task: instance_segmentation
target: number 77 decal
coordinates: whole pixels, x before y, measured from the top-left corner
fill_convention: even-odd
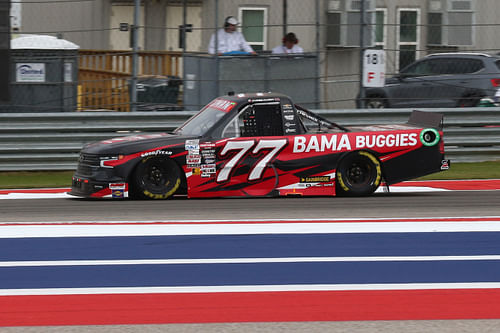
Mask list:
[[[254,140],[240,141],[228,141],[219,155],[224,156],[230,151],[235,150],[239,150],[224,166],[220,171],[217,177],[217,182],[223,182],[228,180],[231,172],[236,165],[237,165],[250,149],[255,145],[252,154],[256,154],[263,149],[272,149],[252,167],[248,177],[249,181],[260,179],[267,165],[280,151],[287,143],[287,139],[281,139],[277,140],[259,140],[256,145]]]

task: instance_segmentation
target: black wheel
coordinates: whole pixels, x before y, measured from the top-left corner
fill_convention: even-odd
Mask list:
[[[377,189],[381,182],[382,176],[382,172],[380,163],[371,153],[363,151],[358,151],[349,154],[342,159],[339,164],[336,173],[336,191],[338,195],[363,196],[371,194]]]
[[[481,97],[477,95],[469,95],[471,96],[466,96],[461,98],[458,102],[458,107],[474,107],[478,106],[482,97]]]
[[[365,107],[368,108],[387,108],[387,104],[384,98],[383,98],[379,96],[376,96],[372,97],[367,97],[365,101]]]
[[[148,157],[139,162],[139,163],[135,170],[131,180],[131,198],[150,199],[165,199],[171,197],[179,188],[181,184],[181,176],[180,169],[176,163],[173,160],[160,157]]]

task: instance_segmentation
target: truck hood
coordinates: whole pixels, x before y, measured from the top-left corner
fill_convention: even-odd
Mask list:
[[[81,151],[88,154],[121,154],[126,155],[150,149],[183,143],[187,140],[195,138],[191,136],[186,136],[164,133],[157,133],[153,134],[142,134],[113,138],[88,144]]]

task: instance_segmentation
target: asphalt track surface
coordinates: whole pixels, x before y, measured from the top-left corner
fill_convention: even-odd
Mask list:
[[[98,222],[115,221],[214,220],[295,219],[384,218],[500,216],[500,191],[448,191],[444,192],[399,193],[380,193],[364,198],[286,198],[264,199],[208,199],[196,200],[181,198],[165,201],[152,201],[64,199],[48,199],[4,200],[0,201],[0,222],[20,223],[25,222],[63,222],[94,221]],[[0,328],[0,332],[149,332],[339,332],[497,332],[500,325],[500,320],[435,320],[429,321],[317,322],[285,323],[176,324],[170,325],[108,326],[36,327]]]
[[[439,217],[500,216],[500,191],[446,191],[440,192],[397,193],[378,193],[370,197],[353,198],[337,197],[222,199],[187,199],[182,197],[164,201],[96,200],[74,198],[46,199],[6,200],[0,201],[0,222],[65,222],[88,221],[144,221],[183,220],[275,219],[301,219],[342,218]]]

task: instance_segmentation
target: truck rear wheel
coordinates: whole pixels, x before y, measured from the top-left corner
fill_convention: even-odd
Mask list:
[[[382,172],[380,163],[375,156],[368,152],[364,151],[357,151],[349,154],[341,160],[336,171],[336,195],[361,196],[370,195],[377,189],[381,182],[382,176]]]

